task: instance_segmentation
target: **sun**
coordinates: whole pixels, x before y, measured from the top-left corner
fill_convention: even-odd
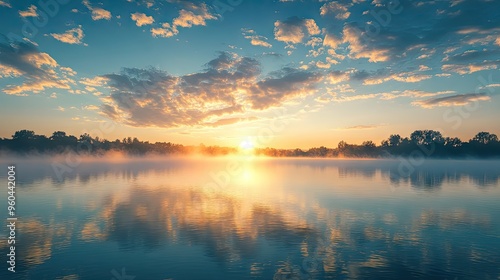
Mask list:
[[[253,151],[254,147],[254,143],[251,140],[247,139],[245,140],[243,140],[240,144],[240,150],[244,152],[249,152]]]

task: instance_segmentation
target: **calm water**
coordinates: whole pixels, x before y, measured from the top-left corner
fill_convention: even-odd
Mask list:
[[[90,161],[74,167],[55,165],[61,175],[54,171],[52,164],[65,161],[14,161],[17,165],[17,258],[15,274],[7,271],[7,232],[5,226],[0,233],[1,268],[0,279],[111,279],[115,280],[180,279],[500,279],[500,161],[449,161],[429,160],[417,166],[403,165],[397,160],[351,160],[257,159],[198,159]],[[5,221],[7,217],[6,171],[8,162],[1,162],[0,178],[5,190],[0,192],[0,217]]]

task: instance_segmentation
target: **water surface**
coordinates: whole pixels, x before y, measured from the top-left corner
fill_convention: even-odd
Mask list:
[[[500,161],[464,161],[428,160],[415,166],[395,160],[271,159],[240,158],[236,159],[123,159],[118,161],[90,160],[69,166],[62,159],[33,161],[17,160],[2,163],[1,181],[6,182],[7,164],[17,164],[17,211],[18,217],[16,274],[8,272],[6,261],[6,229],[1,230],[1,279],[231,279],[500,279],[500,173]],[[0,216],[5,221],[7,217],[7,193],[2,190]]]

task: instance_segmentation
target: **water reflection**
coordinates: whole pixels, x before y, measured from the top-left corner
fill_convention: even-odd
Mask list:
[[[500,270],[494,261],[500,259],[500,219],[498,162],[484,162],[443,164],[443,161],[431,161],[419,167],[408,177],[393,176],[399,166],[398,161],[258,160],[243,163],[244,169],[238,176],[228,177],[228,184],[216,192],[204,188],[205,183],[226,166],[225,160],[207,163],[186,161],[102,163],[83,164],[61,182],[55,180],[50,168],[31,163],[18,164],[18,169],[24,172],[18,196],[23,198],[24,208],[19,226],[18,269],[17,279],[109,279],[111,269],[125,267],[140,279],[212,279],[229,278],[240,279],[378,279],[424,278],[449,279],[498,279]],[[0,245],[2,252],[8,248],[3,235]],[[77,271],[74,263],[82,263]],[[0,261],[7,261],[3,254]]]
[[[285,159],[261,160],[255,159],[260,165],[287,166],[297,168],[319,170],[337,178],[355,178],[364,177],[370,180],[380,174],[384,177],[389,178],[391,183],[395,184],[408,183],[415,187],[432,188],[439,187],[444,183],[458,183],[462,181],[470,181],[478,187],[494,186],[499,184],[500,176],[500,162],[487,160],[427,160],[423,164],[413,165],[405,160],[354,160],[306,159]],[[176,172],[187,168],[207,173],[211,170],[224,170],[227,160],[221,159],[210,160],[204,159],[171,159],[159,158],[152,160],[138,158],[134,159],[111,162],[102,159],[87,160],[74,167],[68,166],[63,159],[53,160],[19,160],[17,164],[22,166],[24,173],[22,177],[25,186],[30,186],[36,181],[48,178],[52,180],[51,184],[62,187],[68,181],[77,180],[83,183],[87,183],[102,176],[117,175],[127,178],[136,178],[145,172],[150,173],[172,174]]]

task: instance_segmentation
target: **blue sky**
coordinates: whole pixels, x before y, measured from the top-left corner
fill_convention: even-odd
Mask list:
[[[86,132],[109,139],[132,136],[151,141],[168,141],[189,144],[237,145],[249,138],[256,143],[260,134],[272,134],[269,141],[255,144],[283,147],[335,146],[341,139],[355,144],[367,140],[380,141],[393,133],[407,135],[417,129],[440,129],[445,136],[456,136],[466,140],[481,130],[499,134],[500,48],[500,2],[483,0],[399,1],[369,0],[339,1],[259,1],[237,0],[201,1],[180,0],[152,1],[4,1],[0,2],[0,103],[4,124],[0,129],[0,137],[10,137],[16,130],[29,129],[46,136],[59,129],[78,136]],[[285,125],[276,130],[272,122],[277,120]]]

